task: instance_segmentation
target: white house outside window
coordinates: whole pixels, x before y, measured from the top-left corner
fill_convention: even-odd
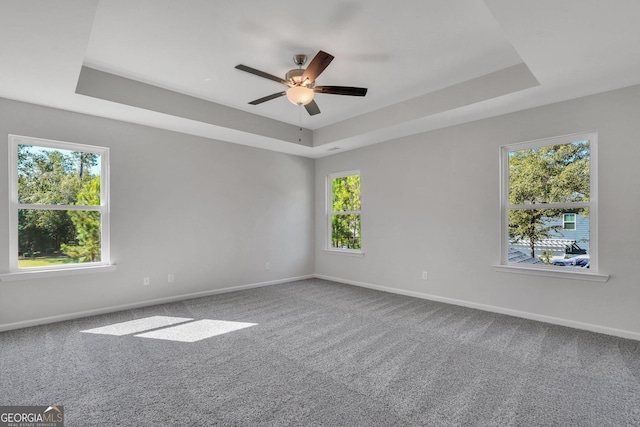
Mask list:
[[[109,211],[108,172],[109,152],[108,148],[10,135],[9,139],[10,201],[10,267],[12,272],[50,271],[82,267],[103,266],[109,264]]]
[[[527,269],[560,270],[564,272],[598,274],[597,243],[597,133],[585,133],[501,146],[501,189],[502,223],[501,265],[523,267]]]

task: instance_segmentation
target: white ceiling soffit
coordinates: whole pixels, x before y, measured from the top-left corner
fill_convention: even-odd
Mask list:
[[[640,83],[640,27],[632,21],[640,12],[640,2],[633,0],[610,2],[576,0],[526,2],[509,0],[444,0],[385,2],[327,0],[314,9],[312,16],[294,0],[226,2],[161,0],[65,0],[59,1],[27,0],[0,3],[0,32],[3,63],[0,96],[23,101],[314,158],[386,140],[505,113]],[[240,63],[282,77],[293,65],[292,54],[303,53],[311,58],[321,49],[336,57],[318,79],[318,84],[368,87],[366,98],[315,94],[322,114],[311,116],[282,97],[254,106],[247,102],[284,89],[281,84],[234,69]]]

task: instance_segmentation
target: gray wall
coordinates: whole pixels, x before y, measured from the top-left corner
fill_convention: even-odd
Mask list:
[[[8,272],[8,208],[7,133],[109,147],[111,159],[111,237],[112,261],[118,265],[115,272],[25,281],[0,282],[0,326],[32,320],[143,302],[151,300],[309,275],[313,273],[314,207],[314,165],[313,160],[115,121],[5,100],[0,100],[0,167],[0,271]],[[166,283],[169,272],[175,275],[175,284]],[[142,286],[144,276],[151,277],[151,286]],[[265,270],[265,262],[270,262],[270,270]]]
[[[317,160],[308,159],[0,99],[0,136],[9,133],[111,147],[112,255],[118,266],[116,272],[30,281],[0,282],[0,326],[164,298],[315,274],[348,282],[573,325],[640,335],[640,281],[637,271],[640,259],[640,198],[638,193],[640,148],[640,87],[633,87],[399,139]],[[491,267],[499,261],[498,147],[503,144],[593,130],[599,132],[600,240],[600,270],[611,275],[607,283],[537,277],[498,272]],[[325,174],[360,168],[362,183],[364,258],[325,254],[324,183]],[[0,149],[0,271],[8,271],[7,176],[7,148]],[[176,275],[175,284],[165,283],[168,272]],[[151,276],[151,287],[142,286],[142,277]],[[422,270],[430,273],[427,282],[421,279]],[[268,260],[272,270],[263,269]]]
[[[316,160],[316,274],[391,291],[423,296],[582,327],[597,325],[596,329],[640,333],[640,226],[640,166],[640,90],[637,86],[404,138]],[[499,186],[499,145],[596,130],[599,134],[599,206],[600,270],[611,275],[607,283],[539,277],[493,271],[492,265],[499,263],[500,231]],[[322,253],[325,242],[324,193],[325,174],[355,169],[362,171],[362,246],[365,256],[361,258]],[[422,271],[428,271],[428,281],[422,281]]]

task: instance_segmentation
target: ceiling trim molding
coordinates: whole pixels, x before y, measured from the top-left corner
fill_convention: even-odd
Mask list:
[[[305,129],[292,125],[177,92],[155,86],[82,65],[75,93],[116,103],[126,105],[208,124],[234,131],[238,135],[238,140],[229,142],[244,143],[240,141],[250,135],[278,140],[308,147],[312,147],[313,143],[311,130]]]

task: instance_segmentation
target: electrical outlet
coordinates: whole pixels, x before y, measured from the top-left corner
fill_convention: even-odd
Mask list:
[[[150,285],[150,278],[148,277],[144,277],[143,280],[143,285],[146,286]]]
[[[423,271],[422,274],[422,279],[424,280],[428,280],[428,276],[427,271]]]
[[[265,264],[265,270],[268,270],[266,271],[270,270],[270,264],[271,263],[267,262]]]
[[[168,274],[168,279],[167,277],[168,283],[174,283],[175,279],[174,274]]]

